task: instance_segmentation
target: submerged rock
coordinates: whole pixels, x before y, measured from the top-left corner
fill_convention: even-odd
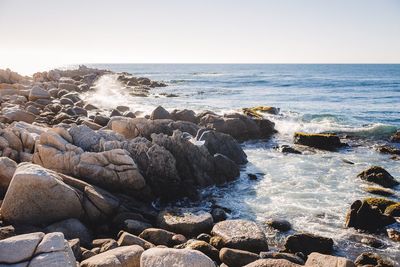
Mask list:
[[[333,134],[320,134],[312,133],[296,132],[294,135],[294,143],[297,144],[308,146],[320,149],[332,151],[344,146],[345,144],[341,143],[340,139],[337,135]]]
[[[285,250],[292,253],[301,252],[307,255],[311,254],[312,252],[316,252],[326,254],[331,254],[333,249],[333,240],[330,238],[323,237],[311,234],[305,233],[301,233],[299,234],[295,234],[288,237],[285,242]]]
[[[399,130],[391,137],[391,141],[394,142],[400,143],[400,130]]]
[[[282,232],[286,232],[292,229],[292,227],[289,221],[282,219],[271,219],[266,222],[270,227],[271,227],[277,230]]]
[[[357,175],[360,179],[370,182],[378,184],[384,187],[390,188],[396,186],[400,184],[397,180],[395,180],[393,176],[384,169],[381,167],[377,166],[373,166],[365,170]]]
[[[268,245],[266,237],[264,233],[260,227],[255,223],[250,221],[244,220],[226,220],[215,224],[211,232],[213,236],[217,236],[221,238],[222,243],[225,247],[249,251],[257,253],[261,251],[268,251]]]

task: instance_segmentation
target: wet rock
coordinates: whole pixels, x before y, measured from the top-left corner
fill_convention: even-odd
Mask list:
[[[93,256],[81,262],[80,267],[104,267],[117,266],[136,267],[140,267],[140,260],[141,256],[144,251],[142,247],[135,245],[130,246],[126,246],[112,249],[103,253]]]
[[[391,196],[395,194],[395,192],[393,190],[381,187],[378,187],[370,186],[368,187],[364,187],[363,190],[369,193],[377,195],[386,196]]]
[[[124,221],[124,230],[128,232],[133,234],[138,235],[148,228],[151,228],[152,226],[151,224],[136,220],[129,219]]]
[[[119,237],[117,241],[118,245],[120,246],[124,246],[137,245],[145,249],[148,249],[153,247],[155,246],[151,243],[139,237],[123,231],[119,233]]]
[[[37,117],[33,114],[24,110],[20,109],[17,107],[12,107],[10,108],[3,108],[1,111],[2,114],[1,117],[6,119],[7,122],[20,121],[30,123],[30,124],[34,122],[36,118]]]
[[[379,254],[371,252],[364,252],[356,258],[355,262],[354,262],[356,266],[367,266],[372,265],[370,266],[389,267],[394,267],[394,264],[391,262],[382,258]]]
[[[340,139],[337,135],[333,134],[316,134],[310,133],[296,132],[294,135],[294,143],[297,144],[308,146],[320,149],[327,150],[332,151],[330,150],[335,150],[339,148],[345,146],[343,145],[345,144],[341,143]]]
[[[212,208],[211,214],[213,218],[214,223],[216,223],[227,219],[227,215],[225,211],[221,208],[214,208],[213,210]]]
[[[80,218],[84,213],[79,194],[76,190],[64,183],[62,178],[58,175],[37,165],[28,163],[22,163],[17,167],[1,207],[2,218],[6,221],[11,223],[32,224],[50,223],[68,218]]]
[[[197,124],[198,122],[198,120],[194,111],[185,109],[181,110],[173,110],[170,114],[171,118],[175,121],[186,121],[191,122]]]
[[[5,239],[0,241],[0,262],[7,265],[7,264],[15,266],[29,266],[37,267],[44,266],[60,266],[72,267],[77,265],[72,251],[62,233],[52,233],[46,235],[40,232],[20,235]]]
[[[139,236],[139,237],[146,240],[151,243],[155,245],[158,245],[171,246],[174,242],[173,238],[176,234],[172,232],[163,229],[151,228],[146,228]]]
[[[324,254],[331,254],[333,247],[333,239],[329,238],[318,236],[312,234],[304,233],[295,234],[288,237],[285,242],[285,251],[292,253],[301,252],[306,255],[313,253],[311,252],[316,252]]]
[[[279,108],[267,106],[256,106],[258,107],[247,108],[243,108],[242,110],[244,114],[250,117],[261,119],[263,118],[263,114],[261,113],[265,113],[274,115],[278,115],[280,110]]]
[[[8,226],[0,227],[0,240],[2,240],[16,235],[15,228],[11,225]],[[1,203],[0,205],[1,207]]]
[[[208,257],[199,251],[186,249],[159,248],[153,248],[148,250],[147,250],[142,254],[140,262],[140,267],[153,267],[176,266],[180,266],[203,267],[215,267],[214,262]]]
[[[258,178],[256,174],[249,173],[247,174],[249,179],[250,180],[254,181],[258,179]]]
[[[112,117],[118,116],[122,116],[122,113],[118,110],[117,109],[113,109],[110,114],[109,116]]]
[[[43,230],[47,233],[55,232],[59,232],[63,233],[66,239],[70,239],[79,238],[81,244],[85,246],[89,246],[92,242],[92,235],[88,228],[84,225],[78,220],[73,218],[65,220],[49,225]]]
[[[277,230],[282,232],[286,232],[292,229],[292,227],[289,221],[282,219],[271,219],[266,222],[270,227],[271,227]]]
[[[303,265],[299,265],[291,262],[284,259],[260,259],[258,260],[257,260],[244,266],[245,267],[300,267]]]
[[[300,265],[304,265],[305,261],[300,257],[294,254],[279,252],[262,252],[261,251],[260,256],[262,259],[270,259],[268,258],[275,259],[284,259],[293,263],[299,264]]]
[[[0,196],[6,192],[9,185],[16,169],[17,167],[17,163],[11,159],[7,157],[0,157]]]
[[[295,154],[302,154],[302,152],[298,150],[297,150],[292,147],[288,145],[281,145],[278,147],[278,151],[282,152],[280,153]]]
[[[394,204],[396,204],[396,202],[385,198],[372,197],[370,198],[365,198],[363,201],[374,207],[377,207],[382,213],[385,212],[386,208]]]
[[[378,184],[384,187],[389,188],[399,185],[400,183],[394,179],[394,177],[389,174],[386,170],[381,167],[377,166],[373,166],[362,172],[357,175],[360,179],[370,182]]]
[[[228,266],[231,267],[241,267],[257,260],[260,258],[257,254],[250,252],[242,250],[226,248],[222,248],[220,251],[219,256],[220,260]]]
[[[398,130],[391,138],[390,140],[393,142],[395,142],[400,143],[400,130]]]
[[[208,243],[210,243],[211,235],[203,233],[199,235],[195,238],[198,240],[204,241]]]
[[[395,229],[387,229],[387,234],[390,239],[394,241],[400,242],[400,231],[399,231]]]
[[[266,237],[264,233],[259,226],[255,223],[250,221],[244,220],[227,220],[215,224],[211,232],[213,236],[217,236],[221,237],[224,246],[230,248],[239,249],[253,252],[258,253],[261,251],[268,251],[268,245]]]
[[[306,262],[306,266],[314,267],[318,267],[322,266],[327,267],[355,267],[354,263],[347,259],[342,257],[338,257],[316,253],[314,252],[309,255],[307,260]]]
[[[355,229],[359,229],[369,231],[376,231],[382,228],[395,222],[394,218],[390,216],[383,215],[381,211],[376,207],[370,206],[367,202],[363,201],[357,200],[351,206],[346,216],[346,220],[345,227],[354,227]]]
[[[385,246],[385,244],[380,240],[376,238],[368,236],[361,238],[361,243],[374,248],[381,248]]]
[[[50,96],[49,92],[42,88],[38,86],[35,86],[31,88],[29,95],[29,101],[35,101],[39,99],[49,99],[50,97]]]
[[[390,216],[396,217],[400,217],[400,202],[397,202],[397,203],[390,205],[385,209],[384,214]]]
[[[203,253],[207,256],[214,261],[219,262],[219,252],[216,248],[204,241],[191,239],[193,240],[188,240],[186,243],[176,246],[176,248],[185,249],[190,249],[199,251]]]
[[[384,145],[376,147],[377,151],[381,152],[380,153],[396,155],[400,155],[400,149],[397,148],[392,146],[387,145]]]
[[[172,119],[171,114],[165,109],[161,106],[159,106],[155,109],[154,109],[150,116],[150,119],[154,120],[157,119]]]
[[[159,227],[173,232],[182,234],[189,237],[198,235],[199,233],[209,232],[212,227],[213,223],[213,219],[210,213],[205,212],[201,211],[193,211],[182,209],[175,209],[173,210],[167,210],[160,212],[157,220]]]

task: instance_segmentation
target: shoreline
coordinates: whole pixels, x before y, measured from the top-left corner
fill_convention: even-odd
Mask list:
[[[159,214],[148,205],[155,199],[161,197],[168,200],[184,196],[196,197],[197,188],[224,183],[235,179],[240,173],[240,166],[247,163],[247,158],[240,145],[242,141],[269,138],[275,134],[274,124],[262,116],[263,111],[278,114],[279,110],[272,108],[247,109],[244,114],[219,115],[212,112],[197,114],[190,110],[178,110],[170,112],[159,106],[150,114],[136,114],[124,106],[116,107],[110,115],[96,114],[96,103],[82,103],[80,93],[88,92],[98,78],[109,72],[82,67],[77,70],[51,71],[33,75],[33,81],[11,72],[2,82],[0,92],[2,99],[2,137],[7,145],[2,147],[3,164],[9,167],[4,175],[9,184],[2,185],[7,193],[2,202],[2,217],[8,226],[7,221],[16,224],[36,221],[36,225],[48,227],[61,219],[79,219],[85,222],[87,231],[92,233],[92,239],[102,237],[111,238],[112,248],[138,245],[150,251],[154,245],[166,245],[152,239],[165,234],[165,230],[173,233],[165,244],[200,251],[217,263],[230,262],[231,257],[249,258],[255,261],[260,257],[272,258],[259,261],[283,261],[281,257],[295,264],[306,263],[306,256],[314,252],[334,254],[333,240],[325,238],[295,233],[282,244],[288,254],[256,254],[268,250],[265,232],[257,225],[248,221],[225,220],[228,216],[222,206],[199,214],[181,214],[182,211],[163,211]],[[10,183],[16,177],[23,179],[31,175],[39,180],[44,171],[49,182],[61,181],[63,191],[67,196],[74,192],[80,196],[73,207],[65,207],[67,213],[45,215],[27,218],[15,206],[16,193],[23,192],[22,197],[30,194],[16,182]],[[374,232],[385,227],[385,223],[393,222],[386,213],[386,208],[393,205],[364,201],[353,205],[352,222],[347,222],[347,226]],[[300,133],[295,136],[295,143],[306,149],[320,149],[334,151],[343,147],[343,136]],[[137,97],[145,97],[152,88],[166,86],[161,83],[123,73],[120,79]],[[87,240],[75,257],[85,251],[94,258],[101,256],[102,242],[100,248]],[[365,178],[369,182],[382,175],[389,180],[393,179],[380,169]],[[293,146],[285,147],[281,146],[277,148],[284,153],[303,153]],[[388,146],[379,148],[384,153],[392,153],[394,158],[399,154],[395,147]],[[376,225],[363,225],[357,217],[376,220]],[[288,221],[270,222],[277,227],[288,227]],[[119,216],[120,222],[110,228],[110,218]],[[329,260],[314,253],[311,258],[319,262]],[[146,230],[154,226],[162,227],[150,235]],[[235,234],[246,237],[241,241],[235,240]],[[22,161],[36,163],[15,166]],[[389,236],[399,236],[394,229]],[[115,235],[118,230],[126,230],[123,234]],[[372,207],[381,204],[379,212]],[[393,182],[384,185],[390,187],[397,185]],[[53,173],[36,165],[58,172]],[[197,241],[186,240],[197,236]],[[158,255],[148,255],[150,260]],[[397,133],[392,141],[397,142]],[[34,121],[40,125],[31,126]],[[379,187],[376,192],[384,192]],[[70,239],[65,232],[64,238]],[[242,251],[230,251],[238,248]]]

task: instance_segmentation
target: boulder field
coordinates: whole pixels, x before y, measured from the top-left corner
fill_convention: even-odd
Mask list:
[[[132,96],[150,97],[154,87],[166,87],[164,83],[140,77],[82,66],[74,70],[54,70],[36,73],[30,78],[8,70],[0,70],[0,266],[25,266],[140,267],[191,266],[195,267],[220,266],[352,266],[374,262],[391,264],[376,254],[361,254],[355,263],[345,258],[335,256],[335,244],[331,238],[298,232],[285,219],[274,219],[261,224],[248,220],[230,218],[229,210],[216,206],[204,210],[182,207],[155,208],[155,201],[165,203],[185,197],[199,199],[198,189],[227,183],[239,177],[241,169],[247,162],[247,157],[240,144],[244,141],[269,138],[276,132],[274,123],[265,117],[279,114],[279,108],[263,106],[247,108],[235,113],[219,114],[209,111],[199,113],[186,109],[168,111],[159,105],[151,114],[140,114],[125,106],[119,106],[112,110],[102,110],[83,100],[81,94],[94,91],[96,81],[104,75],[113,75]],[[380,231],[392,223],[399,214],[399,203],[383,199],[370,199],[354,202],[347,217],[346,226],[370,232]],[[294,144],[325,150],[336,150],[344,146],[337,135],[296,133]],[[397,180],[381,167],[373,167],[357,176],[363,181],[386,187],[398,186]],[[286,234],[281,244],[271,244],[268,239],[271,231]],[[301,152],[284,144],[280,149],[283,153],[295,153],[301,156]],[[394,239],[400,237],[396,229],[387,229],[387,234]]]

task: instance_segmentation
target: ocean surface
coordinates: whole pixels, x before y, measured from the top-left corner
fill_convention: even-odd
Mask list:
[[[374,146],[387,141],[388,137],[400,128],[400,65],[305,65],[291,64],[276,65],[250,64],[246,65],[214,64],[100,64],[91,66],[121,72],[128,72],[136,76],[143,76],[166,82],[169,87],[153,89],[150,97],[133,97],[118,83],[113,75],[105,76],[98,82],[96,91],[84,96],[88,101],[102,108],[113,108],[119,105],[128,105],[132,111],[142,111],[148,114],[159,104],[169,110],[188,108],[196,111],[211,110],[220,113],[235,111],[245,107],[264,105],[280,108],[280,114],[266,117],[275,122],[278,133],[268,141],[253,141],[242,144],[250,162],[242,170],[241,178],[227,185],[203,190],[204,200],[198,203],[183,201],[178,204],[208,208],[214,203],[230,209],[232,218],[250,218],[263,224],[268,218],[283,218],[289,220],[296,231],[309,232],[334,238],[337,253],[353,259],[363,251],[375,251],[400,263],[400,243],[388,240],[384,234],[375,236],[384,242],[385,246],[378,250],[360,243],[360,239],[364,236],[353,229],[344,228],[345,214],[351,203],[357,199],[374,196],[361,190],[366,184],[356,178],[358,173],[372,165],[384,166],[395,178],[400,179],[400,161],[391,159],[389,155],[381,154],[375,151]],[[275,150],[275,146],[282,144],[292,144],[294,131],[319,132],[336,132],[347,136],[352,147],[338,152],[309,151],[301,155],[283,154]],[[270,244],[277,244],[288,235],[269,232]],[[246,173],[260,173],[258,181],[249,180]],[[167,98],[160,93],[175,94],[179,97]],[[393,199],[399,201],[400,188],[395,188],[397,195]]]

